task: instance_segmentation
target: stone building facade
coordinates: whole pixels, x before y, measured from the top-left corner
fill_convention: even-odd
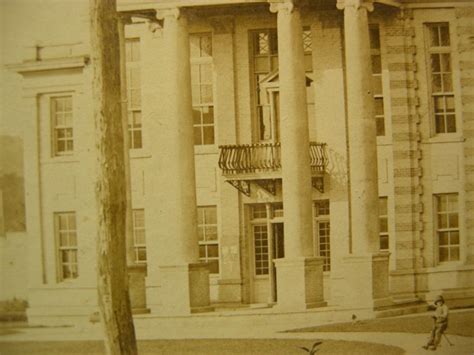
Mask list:
[[[441,292],[452,306],[474,304],[474,128],[474,6],[468,1],[382,0],[325,0],[313,1],[265,0],[122,1],[117,6],[125,21],[123,44],[128,106],[133,233],[129,241],[132,298],[136,309],[159,315],[182,315],[208,310],[221,304],[267,305],[277,312],[298,312],[317,307],[378,311],[422,304]],[[25,132],[25,164],[28,243],[29,320],[34,323],[56,323],[85,317],[96,310],[95,267],[94,128],[91,106],[91,74],[86,42],[78,44],[33,48],[24,62],[12,67],[23,76],[24,102],[29,110]]]

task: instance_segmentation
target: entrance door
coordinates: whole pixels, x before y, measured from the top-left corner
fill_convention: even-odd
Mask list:
[[[272,298],[273,302],[277,302],[277,286],[276,269],[273,260],[277,259],[284,258],[284,223],[272,223],[272,237],[271,270],[272,270],[271,274],[271,278],[270,283],[271,281]]]

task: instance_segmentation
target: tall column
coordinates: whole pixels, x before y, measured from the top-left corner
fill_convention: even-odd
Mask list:
[[[162,111],[155,139],[159,142],[160,150],[152,153],[159,161],[160,171],[154,172],[157,176],[160,206],[156,212],[159,222],[159,260],[161,281],[160,298],[163,313],[182,314],[200,310],[209,306],[209,279],[206,265],[198,263],[198,246],[194,146],[189,47],[189,42],[186,17],[182,10],[176,8],[165,10],[157,10],[157,19],[164,19],[163,36],[163,48],[165,56],[156,63],[163,66],[163,97],[158,98],[162,104]]]
[[[309,148],[309,132],[306,97],[306,81],[304,65],[304,54],[300,13],[293,1],[271,1],[270,11],[277,13],[279,61],[280,109],[281,153],[284,213],[285,213],[284,236],[285,259],[276,260],[277,276],[277,305],[283,308],[302,309],[323,304],[322,273],[322,260],[313,257],[312,196],[311,174]]]
[[[377,163],[376,126],[374,115],[374,104],[371,80],[372,76],[368,20],[367,12],[373,10],[372,2],[363,0],[338,0],[337,7],[344,10],[344,24],[345,46],[347,122],[349,155],[350,225],[351,229],[349,247],[350,256],[345,259],[346,267],[345,273],[348,301],[353,305],[375,307],[387,304],[388,290],[388,254],[378,254],[379,227],[378,222],[378,186]]]

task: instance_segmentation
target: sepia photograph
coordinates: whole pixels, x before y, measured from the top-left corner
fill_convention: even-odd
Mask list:
[[[325,355],[417,355],[432,354],[474,355],[474,0],[0,0],[0,355],[248,355]]]

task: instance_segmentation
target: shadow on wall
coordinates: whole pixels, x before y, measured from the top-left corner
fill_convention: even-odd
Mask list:
[[[3,211],[4,224],[5,232],[16,232],[25,231],[25,199],[24,188],[23,165],[23,143],[21,137],[5,136],[0,136],[0,163],[0,190],[3,196]]]

